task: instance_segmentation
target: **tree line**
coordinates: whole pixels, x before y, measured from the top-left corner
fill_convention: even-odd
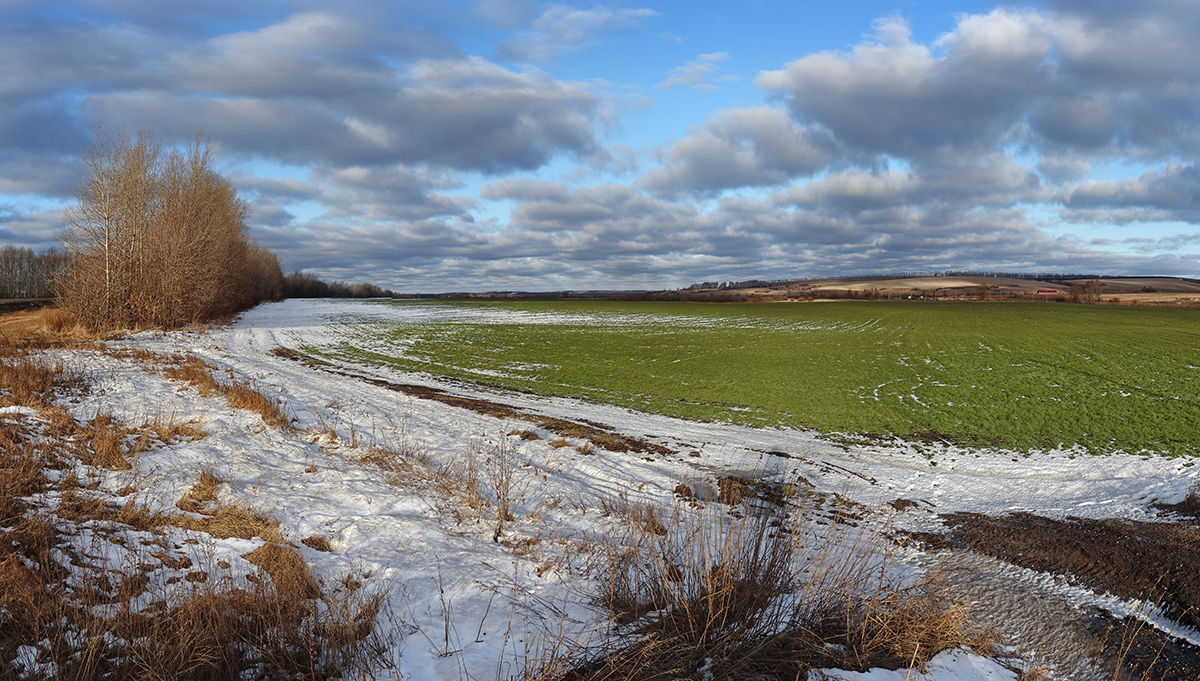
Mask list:
[[[49,298],[54,296],[53,282],[57,280],[65,270],[69,258],[65,252],[55,249],[51,249],[43,253],[37,253],[31,249],[6,245],[0,249],[0,299],[31,298]]]
[[[276,256],[249,240],[245,221],[249,211],[228,180],[214,170],[212,145],[198,135],[182,149],[164,153],[148,132],[132,136],[125,132],[99,129],[82,159],[82,180],[76,192],[76,204],[66,211],[60,239],[67,253],[67,265],[56,286],[60,305],[76,320],[92,328],[125,328],[139,326],[175,327],[228,315],[283,296],[284,280]]]
[[[291,298],[378,298],[382,297],[393,298],[399,296],[394,291],[371,284],[362,283],[353,285],[340,281],[326,282],[313,275],[298,271],[285,275],[283,283],[284,297]]]

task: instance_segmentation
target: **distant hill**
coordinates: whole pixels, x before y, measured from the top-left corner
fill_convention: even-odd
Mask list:
[[[849,299],[894,300],[1037,300],[1052,302],[1072,302],[1076,297],[1071,294],[1073,284],[1085,288],[1090,280],[1098,282],[1098,302],[1112,304],[1200,307],[1200,280],[1175,277],[1120,277],[1065,275],[1045,275],[1043,279],[1019,275],[995,276],[947,274],[915,276],[893,275],[833,278],[829,279],[694,285],[686,289],[668,292],[629,294],[627,298],[705,301],[809,301]]]

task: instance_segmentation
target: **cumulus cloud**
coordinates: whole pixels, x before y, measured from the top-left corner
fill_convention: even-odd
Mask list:
[[[825,127],[843,144],[871,153],[918,159],[945,147],[991,149],[1001,143],[1020,120],[1031,98],[1050,91],[1050,76],[1041,66],[1053,40],[1034,16],[998,10],[986,16],[963,18],[957,31],[942,37],[938,43],[945,53],[937,56],[931,47],[913,42],[908,24],[894,17],[878,22],[874,39],[854,47],[850,53],[824,52],[797,59],[780,70],[761,73],[756,82],[765,91],[781,95],[795,118]]]
[[[137,128],[152,128],[176,139],[201,129],[215,141],[237,151],[299,164],[322,163],[339,165],[417,163],[488,172],[537,168],[560,152],[588,154],[598,147],[594,126],[601,113],[599,98],[583,86],[556,80],[537,70],[513,71],[479,58],[417,61],[386,88],[369,88],[343,97],[329,91],[321,98],[232,96],[205,97],[149,91],[94,94],[87,103],[98,118],[124,121]]]
[[[1147,171],[1138,177],[1119,180],[1087,180],[1066,186],[1057,197],[1065,209],[1063,216],[1072,222],[1080,222],[1085,216],[1088,221],[1121,224],[1132,222],[1180,221],[1195,224],[1200,223],[1200,173],[1195,165],[1172,164],[1157,170]]]
[[[673,287],[697,281],[907,270],[984,269],[1197,273],[1196,234],[1105,242],[1046,234],[1041,224],[1200,223],[1196,165],[1200,144],[1200,11],[1183,0],[1107,3],[1061,0],[960,16],[945,34],[923,43],[898,16],[880,18],[869,37],[845,50],[811,53],[757,74],[762,100],[712,112],[679,138],[635,148],[623,144],[613,91],[627,84],[565,80],[554,58],[660,22],[652,10],[601,5],[584,8],[519,0],[327,5],[257,0],[237,4],[201,1],[169,16],[148,0],[76,4],[55,18],[22,0],[6,4],[0,34],[0,237],[5,242],[48,245],[61,215],[46,207],[71,195],[79,156],[97,119],[153,130],[167,145],[202,129],[219,145],[237,186],[252,206],[252,236],[279,254],[286,269],[307,268],[323,276],[410,289]],[[712,90],[735,65],[724,52],[711,52],[672,69],[657,86]],[[293,179],[256,176],[255,162],[289,166]],[[1112,169],[1138,167],[1136,177]]]
[[[837,143],[823,129],[798,125],[784,112],[772,107],[760,107],[726,110],[712,115],[702,128],[661,152],[663,167],[648,173],[641,181],[642,186],[662,195],[677,195],[688,192],[711,194],[728,188],[777,184],[794,177],[812,174],[837,159]]]

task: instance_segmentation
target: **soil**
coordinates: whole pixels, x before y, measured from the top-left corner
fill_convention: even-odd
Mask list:
[[[956,513],[941,517],[948,530],[944,535],[916,535],[931,548],[952,554],[973,553],[1039,572],[1063,576],[1098,593],[1108,593],[1125,600],[1139,599],[1161,604],[1167,617],[1181,625],[1200,629],[1200,529],[1191,524],[1133,522],[1125,520],[1054,519],[1023,513],[994,517],[970,513]],[[1200,648],[1171,638],[1133,618],[1118,619],[1109,614],[1093,610],[1085,613],[1085,626],[1095,647],[1089,656],[1103,669],[1119,670],[1130,678],[1159,679],[1200,679]],[[995,570],[979,571],[976,579]]]
[[[615,452],[631,452],[664,455],[674,454],[673,449],[639,438],[623,435],[601,424],[586,420],[573,421],[537,414],[505,404],[475,397],[456,395],[437,388],[415,384],[398,383],[339,369],[333,364],[280,347],[272,352],[277,356],[299,362],[318,370],[338,375],[357,379],[367,383],[422,399],[426,399],[496,417],[524,420],[564,437],[573,437],[585,440],[593,445]]]

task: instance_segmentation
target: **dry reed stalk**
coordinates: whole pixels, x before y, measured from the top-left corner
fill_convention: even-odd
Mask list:
[[[601,566],[601,600],[619,626],[614,636],[566,668],[560,658],[554,659],[555,674],[539,667],[537,678],[626,679],[693,677],[701,669],[711,679],[792,679],[809,669],[832,667],[863,671],[873,666],[920,666],[941,650],[965,645],[985,653],[994,650],[995,633],[977,626],[936,576],[905,585],[888,579],[886,545],[879,528],[834,527],[818,544],[803,539],[811,534],[804,510],[789,514],[777,506],[744,504],[732,515],[713,505],[694,513],[677,504],[662,536],[645,523],[629,523],[627,535],[607,542]]]

